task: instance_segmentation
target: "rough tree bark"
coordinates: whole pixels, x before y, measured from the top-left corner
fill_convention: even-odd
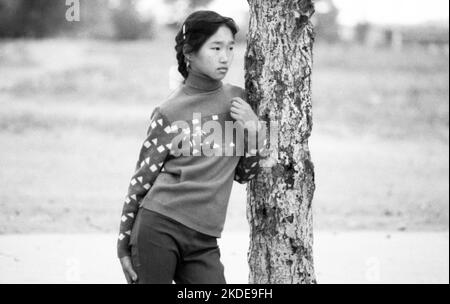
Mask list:
[[[313,262],[312,200],[315,188],[314,175],[314,167],[310,157],[308,141],[312,128],[311,95],[312,50],[314,38],[313,28],[310,19],[314,12],[313,0],[248,0],[250,8],[250,18],[247,50],[245,63],[247,99],[261,120],[278,122],[278,143],[271,143],[272,148],[275,144],[276,153],[261,163],[262,167],[260,174],[248,184],[247,216],[250,226],[251,239],[248,257],[250,270],[249,283],[316,283]]]

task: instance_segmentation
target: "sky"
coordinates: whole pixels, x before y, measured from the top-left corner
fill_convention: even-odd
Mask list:
[[[333,0],[340,12],[339,20],[342,25],[353,25],[359,22],[366,21],[377,24],[404,25],[417,24],[426,22],[447,21],[448,27],[449,11],[449,0],[349,0]],[[238,21],[248,9],[248,4],[246,0],[215,0],[210,8],[222,14],[232,17]],[[164,0],[142,0],[142,8],[151,11],[154,16],[161,21],[175,17],[174,12],[163,7]],[[181,5],[185,1],[179,0]]]

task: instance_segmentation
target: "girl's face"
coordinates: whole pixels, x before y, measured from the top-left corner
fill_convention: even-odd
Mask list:
[[[216,80],[222,80],[226,75],[232,62],[234,55],[234,49],[235,41],[231,30],[223,24],[214,35],[212,35],[196,53],[188,54],[187,55],[191,65],[191,69],[197,72],[203,73]]]

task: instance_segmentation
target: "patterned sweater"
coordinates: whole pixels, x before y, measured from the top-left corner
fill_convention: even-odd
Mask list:
[[[211,236],[220,237],[222,232],[233,181],[243,184],[253,179],[260,170],[259,160],[268,152],[265,148],[266,140],[261,137],[254,138],[243,136],[244,150],[238,150],[239,140],[229,143],[222,132],[222,141],[205,130],[205,122],[218,122],[224,131],[227,123],[236,121],[229,115],[233,96],[244,98],[244,89],[214,80],[202,74],[191,71],[185,83],[166,101],[153,110],[147,136],[142,145],[136,167],[130,183],[123,207],[118,242],[118,257],[130,256],[130,246],[137,241],[132,228],[139,208],[145,208],[167,216],[192,229]],[[202,149],[206,145],[214,154],[205,156]],[[188,151],[189,155],[181,154]]]

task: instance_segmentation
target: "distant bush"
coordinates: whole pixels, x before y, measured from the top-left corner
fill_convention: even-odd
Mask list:
[[[339,28],[338,17],[339,11],[338,9],[332,0],[319,0],[315,1],[316,11],[312,19],[316,33],[316,37],[318,41],[324,41],[330,43],[335,43],[339,41]]]
[[[25,37],[36,38],[41,38],[59,35],[80,37],[103,38],[108,38],[128,40],[144,38],[152,38],[154,35],[154,22],[151,18],[143,19],[136,9],[136,5],[134,0],[119,0],[117,8],[112,8],[109,0],[80,0],[81,15],[80,22],[68,22],[66,19],[66,12],[68,8],[65,0],[0,0],[0,38],[21,38]]]
[[[371,28],[372,27],[370,23],[366,22],[359,22],[355,27],[355,41],[361,44],[363,44],[367,42],[369,34],[370,34]]]
[[[32,37],[39,38],[49,36],[55,34],[64,29],[67,24],[65,17],[65,1],[45,0],[0,0],[0,37]]]
[[[143,20],[135,8],[134,1],[126,0],[128,1],[121,1],[121,4],[116,8],[112,10],[112,21],[114,29],[114,38],[120,40],[133,40],[143,38],[152,38],[154,35],[154,22],[150,19]]]

